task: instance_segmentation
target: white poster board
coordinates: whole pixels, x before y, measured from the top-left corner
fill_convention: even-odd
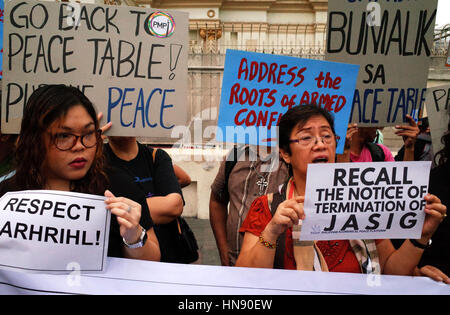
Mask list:
[[[78,87],[104,115],[104,122],[114,122],[108,135],[127,136],[170,137],[174,126],[187,124],[187,96],[188,14],[178,11],[168,12],[136,7],[73,3],[10,0],[5,3],[4,47],[1,120],[2,133],[19,133],[24,105],[34,90],[45,84],[64,84]]]
[[[104,271],[108,246],[110,219],[111,213],[106,209],[104,197],[86,194],[44,190],[27,191],[9,192],[0,198],[0,266],[23,270],[46,272],[57,272],[68,273],[75,267],[79,270],[85,272]]]
[[[422,162],[395,162],[361,163],[308,164],[304,209],[306,217],[302,224],[300,239],[305,240],[371,239],[407,238],[416,239],[420,238],[425,215],[424,210],[425,202],[424,197],[427,193],[431,161]]]
[[[18,272],[10,270],[0,270],[0,294],[83,294],[106,295],[159,295],[155,298],[158,304],[169,299],[169,303],[164,304],[168,313],[188,310],[187,305],[201,301],[205,307],[207,301],[210,306],[190,311],[196,313],[238,311],[233,302],[238,302],[240,312],[257,312],[256,308],[250,309],[239,303],[247,300],[274,299],[277,294],[284,296],[271,304],[272,310],[280,310],[277,314],[285,310],[286,295],[338,294],[345,295],[387,295],[396,294],[407,295],[427,294],[431,295],[450,294],[450,285],[436,282],[426,277],[371,275],[348,273],[333,273],[293,270],[285,270],[261,268],[247,268],[184,264],[175,264],[116,258],[108,258],[106,273],[91,275],[86,275],[75,273],[68,275],[52,275]],[[221,298],[209,299],[210,295],[225,295]],[[264,311],[261,304],[259,311]],[[261,295],[269,295],[266,299]]]

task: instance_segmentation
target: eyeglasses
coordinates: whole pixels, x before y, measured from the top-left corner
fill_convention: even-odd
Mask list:
[[[328,134],[321,136],[317,137],[309,135],[302,136],[297,139],[290,139],[289,142],[292,143],[297,143],[303,146],[308,146],[318,144],[318,139],[322,140],[320,141],[326,145],[327,145],[331,144],[335,139],[334,135],[332,134]]]
[[[56,148],[62,151],[67,151],[73,148],[76,144],[80,137],[81,144],[86,148],[91,148],[97,145],[97,143],[101,136],[101,130],[95,130],[83,135],[76,135],[69,133],[57,133],[52,136],[54,145],[55,144]]]

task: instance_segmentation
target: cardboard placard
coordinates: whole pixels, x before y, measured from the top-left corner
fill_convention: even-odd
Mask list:
[[[394,1],[382,0],[374,2],[367,0],[358,1],[352,0],[328,0],[328,18],[326,60],[341,62],[350,62],[361,66],[356,87],[351,118],[351,122],[355,122],[362,126],[390,126],[406,122],[405,115],[409,114],[417,120],[425,101],[426,90],[436,13],[437,0]]]
[[[171,129],[178,124],[185,124],[187,119],[186,99],[187,95],[188,14],[176,11],[164,12],[142,8],[57,2],[15,1],[6,2],[4,59],[1,121],[2,133],[19,133],[24,106],[31,93],[39,86],[45,84],[64,84],[78,87],[105,116],[102,123],[112,121],[113,125],[108,135],[126,136],[170,137]]]
[[[22,270],[70,273],[70,266],[76,264],[82,272],[104,271],[108,247],[109,229],[111,213],[106,208],[104,197],[86,194],[45,190],[37,190],[33,191],[25,191],[9,192],[0,198],[0,266]]]
[[[428,88],[426,100],[426,106],[428,118],[429,119],[430,131],[432,138],[432,145],[434,154],[438,153],[444,146],[441,141],[442,136],[448,131],[448,127],[450,116],[450,84],[448,85],[439,86]]]
[[[227,50],[224,72],[217,133],[216,140],[223,142],[275,146],[277,142],[276,126],[284,113],[293,106],[315,103],[328,110],[335,117],[335,130],[338,137],[345,140],[356,79],[358,72],[359,66],[355,65],[338,63],[276,55],[231,50]],[[343,152],[344,141],[338,141],[337,153]]]
[[[431,161],[422,162],[394,162],[360,163],[316,164],[308,165],[304,207],[306,217],[303,221],[300,236],[300,240],[376,239],[405,238],[420,239],[425,216],[424,209],[426,203],[424,197],[427,193]]]

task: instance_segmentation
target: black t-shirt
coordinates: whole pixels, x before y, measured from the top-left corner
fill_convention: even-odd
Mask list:
[[[153,158],[152,154],[154,149],[138,143],[138,153],[136,157],[129,161],[122,160],[115,155],[107,143],[104,147],[104,151],[108,161],[112,165],[123,170],[132,178],[135,185],[139,186],[139,191],[148,198],[155,196],[165,196],[171,193],[178,193],[182,196],[181,188],[174,172],[171,158],[164,150],[158,149],[155,155],[155,163],[153,163]],[[178,230],[176,220],[167,224],[155,225],[154,230],[160,246],[161,256],[161,261],[166,262],[172,262],[169,257],[171,256],[170,251],[171,250],[169,244],[172,242],[173,232]]]
[[[447,216],[441,223],[432,237],[432,243],[430,248],[426,249],[418,266],[432,265],[438,268],[447,275],[450,275],[450,220]],[[447,208],[448,212],[450,208],[450,163],[432,169],[430,176],[429,191],[432,194],[436,195]]]
[[[140,189],[131,180],[127,174],[122,170],[111,167],[107,169],[107,173],[110,183],[107,187],[116,197],[125,197],[134,200],[142,205],[142,210],[140,224],[143,228],[147,230],[153,227],[153,223],[149,214],[148,208],[145,201],[145,197],[141,194],[137,193]],[[108,246],[108,256],[113,257],[123,257],[123,250],[124,246],[122,238],[120,234],[120,227],[117,221],[117,217],[112,214],[111,217],[111,221]],[[13,177],[0,183],[0,197],[11,191],[19,191],[23,189],[16,184],[14,175]],[[130,184],[123,185],[124,182],[128,182]]]

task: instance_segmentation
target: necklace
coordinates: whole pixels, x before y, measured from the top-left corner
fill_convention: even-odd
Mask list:
[[[274,171],[275,164],[277,161],[273,158],[271,158],[271,162],[269,166],[268,166],[264,163],[259,166],[259,167],[265,171],[259,172],[255,166],[256,161],[252,163],[251,169],[256,172],[257,178],[256,185],[258,186],[259,190],[257,194],[254,195],[260,196],[265,195],[267,192],[269,181],[270,174]]]
[[[266,188],[267,188],[269,183],[267,179],[268,175],[269,174],[263,175],[262,175],[258,173],[257,176],[258,176],[258,180],[256,183],[259,188],[259,190],[258,195],[261,196],[264,194],[265,194]]]

